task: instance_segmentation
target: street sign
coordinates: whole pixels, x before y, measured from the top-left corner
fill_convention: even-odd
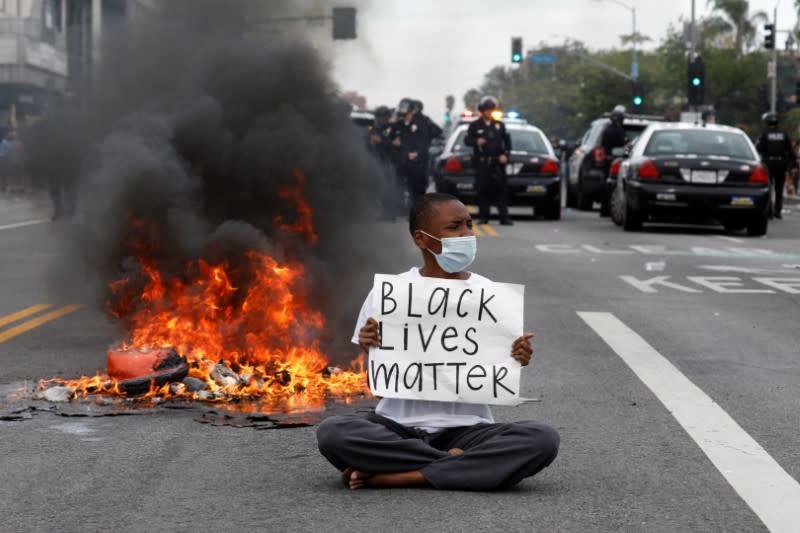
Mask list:
[[[775,77],[775,71],[776,73],[775,64],[773,61],[769,61],[771,62],[768,62],[768,71],[767,75],[770,79]]]
[[[530,64],[554,64],[556,60],[555,54],[547,52],[540,52],[538,53],[534,53],[530,55]]]

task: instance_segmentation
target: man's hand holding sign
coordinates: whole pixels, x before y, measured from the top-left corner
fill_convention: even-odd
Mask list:
[[[336,416],[324,420],[316,433],[320,452],[342,472],[343,482],[352,489],[367,487],[419,486],[426,485],[444,489],[494,490],[510,487],[548,466],[556,458],[560,439],[556,431],[544,424],[530,420],[496,424],[487,404],[515,405],[520,403],[520,371],[532,357],[531,334],[523,334],[524,286],[494,282],[466,270],[475,258],[476,244],[470,216],[465,206],[451,195],[433,193],[424,195],[410,212],[410,230],[415,244],[422,253],[424,266],[398,275],[376,275],[372,290],[362,306],[352,340],[369,354],[368,374],[373,394],[382,397],[373,414]]]
[[[368,372],[372,392],[379,397],[512,405],[519,404],[520,364],[528,364],[532,351],[529,334],[521,336],[524,286],[487,282],[479,283],[423,277],[410,281],[400,276],[375,275],[372,308],[378,310],[377,321],[372,316],[359,333],[359,341],[370,353]]]

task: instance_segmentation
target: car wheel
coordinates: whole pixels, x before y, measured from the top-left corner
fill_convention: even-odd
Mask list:
[[[591,198],[585,193],[583,185],[583,181],[579,175],[577,186],[577,195],[576,200],[577,208],[582,211],[590,211],[593,206],[593,202]]]
[[[753,217],[747,225],[747,234],[750,236],[762,236],[767,233],[768,223],[768,216],[765,214],[760,214]]]
[[[559,198],[551,202],[546,208],[542,210],[545,220],[560,220],[561,216],[561,204]]]
[[[624,201],[625,201],[622,187],[620,182],[618,181],[615,186],[615,187],[610,196],[609,205],[611,219],[618,226],[622,225],[624,218]]]
[[[622,226],[625,231],[639,231],[642,229],[643,221],[643,216],[639,211],[631,207],[627,199],[624,201],[623,222]]]

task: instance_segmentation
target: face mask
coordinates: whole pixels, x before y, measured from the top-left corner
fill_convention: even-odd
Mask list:
[[[476,256],[477,246],[476,236],[456,237],[449,237],[440,239],[420,230],[424,234],[441,242],[442,244],[442,252],[438,255],[427,249],[431,253],[433,254],[438,264],[445,272],[452,273],[460,272],[467,268],[474,260]]]

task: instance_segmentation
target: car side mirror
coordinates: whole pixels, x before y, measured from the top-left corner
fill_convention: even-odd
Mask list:
[[[611,150],[611,155],[615,158],[628,157],[629,153],[627,149],[623,147],[616,147]]]

